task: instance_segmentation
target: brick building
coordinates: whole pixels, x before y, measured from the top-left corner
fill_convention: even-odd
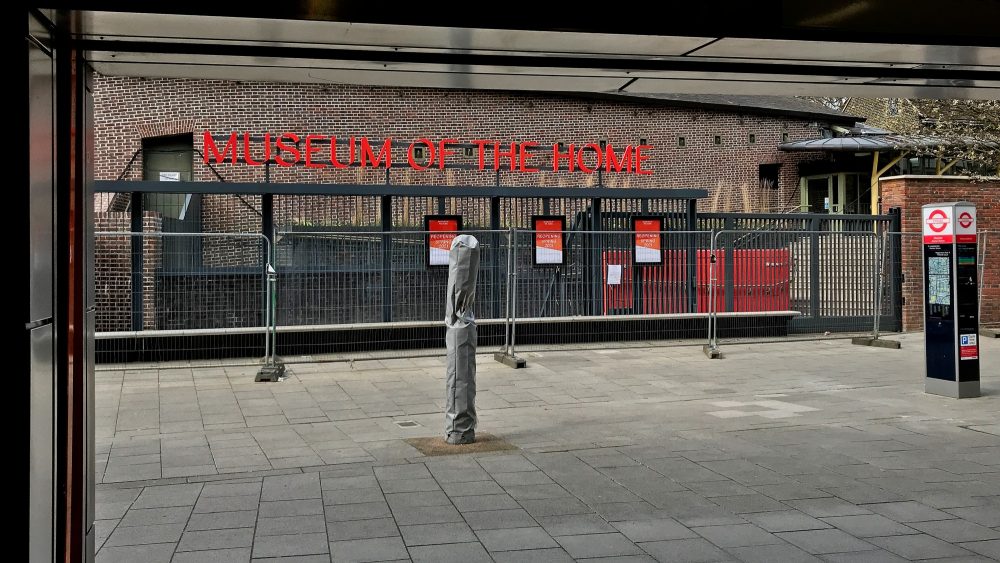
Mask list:
[[[853,126],[858,119],[804,99],[750,96],[697,96],[575,95],[430,89],[97,76],[95,84],[96,179],[156,179],[143,156],[160,149],[165,139],[175,152],[190,143],[193,166],[182,172],[194,180],[264,181],[263,168],[222,163],[213,170],[203,164],[200,151],[203,131],[218,133],[284,131],[405,140],[453,138],[466,142],[476,139],[576,144],[605,142],[615,146],[644,143],[652,146],[647,164],[652,175],[618,174],[590,175],[545,171],[537,174],[499,173],[500,184],[550,186],[661,187],[706,188],[711,196],[699,205],[703,211],[797,211],[801,208],[799,164],[827,158],[821,153],[786,153],[778,150],[779,143],[820,136],[834,127]],[[317,198],[283,198],[275,203],[275,223],[302,222],[332,224],[356,221],[373,210],[332,209]],[[242,202],[216,195],[199,201],[202,231],[253,230],[255,200]],[[382,171],[295,168],[273,168],[269,180],[280,182],[384,183]],[[488,185],[497,181],[496,174],[462,170],[393,172],[392,184]],[[159,203],[166,216],[185,204],[172,200]],[[98,198],[98,211],[116,211],[109,197]],[[459,154],[456,161],[474,162],[476,156]],[[406,161],[402,150],[394,159]]]

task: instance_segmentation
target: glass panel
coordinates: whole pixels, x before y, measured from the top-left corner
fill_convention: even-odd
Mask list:
[[[829,208],[830,204],[829,197],[829,183],[828,178],[816,178],[807,180],[807,198],[808,212],[813,213],[829,213]]]

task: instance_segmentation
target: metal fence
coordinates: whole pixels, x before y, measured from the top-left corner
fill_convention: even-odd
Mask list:
[[[704,344],[707,336],[711,345],[790,338],[898,332],[920,320],[920,234],[890,233],[886,222],[879,230],[814,230],[790,228],[732,230],[635,232],[627,230],[580,231],[463,230],[479,239],[482,248],[476,298],[480,351],[516,353],[569,344],[586,347]],[[401,357],[442,353],[447,268],[428,265],[428,231],[279,231],[273,250],[264,236],[239,234],[98,233],[95,241],[99,363],[117,365],[130,361],[259,362],[265,353],[267,326],[276,325],[277,353],[288,362],[373,357]],[[980,233],[980,289],[988,286],[991,233]],[[266,273],[268,263],[275,269],[276,289],[269,318]],[[559,239],[556,246],[542,244],[543,237]]]
[[[96,310],[96,353],[98,365],[113,367],[132,362],[156,362],[180,360],[218,363],[222,360],[243,363],[259,361],[265,354],[265,328],[268,324],[266,266],[271,260],[270,243],[263,235],[226,233],[96,232],[94,242],[94,286]]]

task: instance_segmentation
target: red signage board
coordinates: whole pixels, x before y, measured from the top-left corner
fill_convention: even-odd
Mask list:
[[[425,217],[425,230],[428,231],[426,244],[427,250],[426,261],[427,267],[447,267],[449,263],[449,258],[451,243],[462,227],[462,217],[458,215],[430,215]]]
[[[632,217],[632,223],[634,234],[635,264],[658,264],[663,262],[662,243],[663,219],[659,217],[652,218],[646,217]]]
[[[953,217],[950,216],[950,208],[944,207],[937,208],[925,207],[923,210],[923,240],[924,244],[952,244],[954,241],[954,235],[955,229]]]
[[[564,216],[537,215],[532,217],[532,224],[534,232],[534,241],[533,264],[537,266],[565,265],[564,235],[566,221]]]
[[[961,243],[977,243],[976,209],[972,207],[960,207],[956,209],[957,216],[956,237],[956,242]]]

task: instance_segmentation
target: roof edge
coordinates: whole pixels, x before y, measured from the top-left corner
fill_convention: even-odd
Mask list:
[[[796,110],[782,110],[778,109],[743,105],[668,99],[623,93],[603,92],[568,92],[554,91],[549,94],[571,98],[584,99],[593,99],[606,101],[631,102],[643,105],[705,109],[733,113],[742,113],[758,115],[793,117],[799,117],[839,124],[853,124],[866,121],[867,117],[844,114],[839,116],[827,113],[819,109],[815,112]]]

